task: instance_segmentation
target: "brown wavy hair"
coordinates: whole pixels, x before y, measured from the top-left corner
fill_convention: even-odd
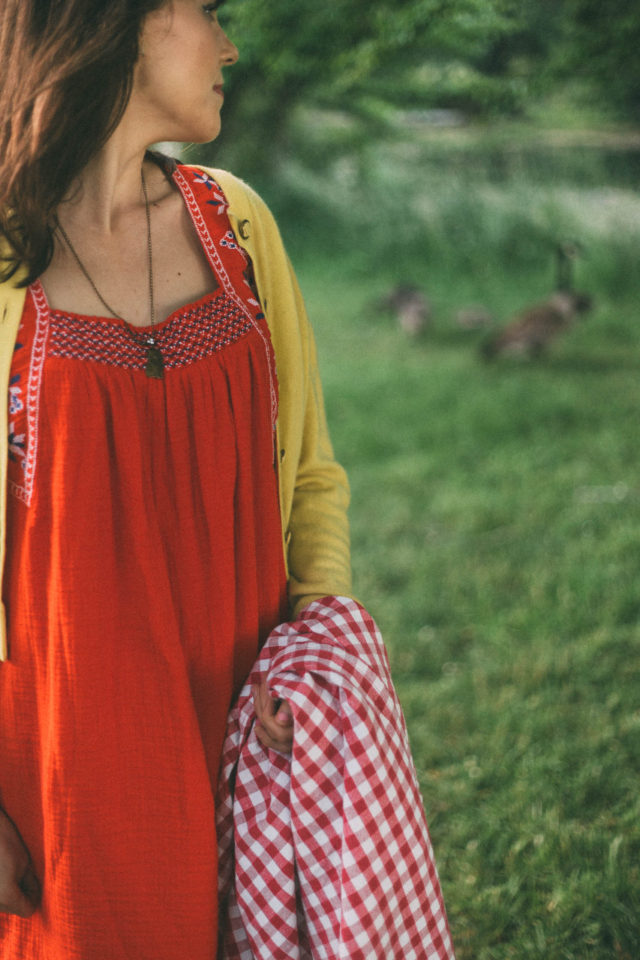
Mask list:
[[[26,269],[18,284],[26,287],[44,271],[52,258],[55,212],[90,159],[99,151],[119,122],[130,95],[142,24],[147,14],[165,5],[169,0],[2,0],[0,31],[0,245],[0,280],[10,280],[22,266]]]

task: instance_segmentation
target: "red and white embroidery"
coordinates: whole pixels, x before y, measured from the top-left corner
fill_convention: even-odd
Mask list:
[[[263,341],[269,367],[272,427],[275,429],[278,411],[278,394],[275,376],[272,348],[268,331],[258,320],[262,319],[262,315],[256,316],[248,309],[247,299],[240,296],[218,252],[218,244],[228,250],[230,255],[237,255],[243,268],[234,271],[235,275],[242,274],[247,265],[247,260],[242,250],[236,242],[232,231],[227,231],[215,243],[202,212],[203,205],[208,204],[216,207],[218,215],[226,214],[228,205],[223,193],[217,184],[203,172],[194,172],[187,170],[186,174],[178,165],[172,177],[181,192],[211,265],[226,293],[248,317]],[[196,197],[191,183],[202,185],[208,192],[207,196]],[[259,308],[259,303],[252,297],[252,304]]]
[[[164,323],[155,328],[154,336],[163,354],[165,369],[175,369],[205,358],[238,340],[253,328],[244,312],[220,290],[194,304],[177,311]],[[122,323],[114,322],[106,318],[88,318],[53,310],[51,316],[48,356],[72,358],[131,369],[144,369],[147,353],[139,331],[133,336]],[[95,328],[92,336],[87,336],[87,323]]]
[[[165,369],[178,368],[203,359],[232,344],[253,331],[257,332],[265,350],[269,375],[269,396],[272,426],[275,431],[278,408],[278,395],[274,353],[262,308],[245,276],[248,262],[233,233],[227,216],[228,204],[220,187],[205,173],[186,167],[178,167],[172,177],[182,194],[220,287],[210,295],[177,311],[156,327],[154,333],[163,355]],[[124,324],[108,318],[84,317],[61,311],[50,311],[42,285],[36,281],[30,288],[12,360],[9,385],[9,490],[28,505],[32,497],[37,457],[40,390],[46,356],[82,360],[143,372],[147,361],[147,350],[141,341],[146,331],[128,331]],[[215,217],[205,217],[210,205],[215,211]]]
[[[455,960],[442,895],[402,713],[392,683],[382,639],[372,618],[353,600],[333,596],[310,604],[295,623],[282,625],[271,633],[230,717],[223,757],[218,800],[220,918],[226,921],[223,954],[225,960]],[[253,732],[254,712],[250,686],[266,675],[272,695],[289,701],[296,725],[291,757],[263,748]]]
[[[27,296],[31,296],[32,302],[25,307],[29,314],[35,312],[34,322],[20,324],[11,368],[9,406],[14,413],[9,422],[9,457],[8,480],[9,490],[27,505],[31,504],[36,471],[38,439],[39,407],[43,371],[49,333],[49,314],[41,285],[37,282],[29,290]],[[16,399],[11,390],[11,383],[15,386],[26,381],[26,388],[22,389],[23,402],[21,409],[16,409]]]

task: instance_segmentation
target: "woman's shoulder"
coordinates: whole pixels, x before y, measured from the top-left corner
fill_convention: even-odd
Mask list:
[[[168,178],[174,177],[177,169],[187,180],[192,179],[195,184],[211,181],[216,183],[224,197],[228,215],[234,228],[245,226],[240,232],[243,239],[249,239],[243,235],[250,228],[252,234],[258,233],[269,244],[281,245],[281,237],[275,220],[268,206],[254,188],[239,177],[226,170],[201,164],[189,164],[156,150],[147,150],[147,157],[158,165]]]
[[[202,165],[184,165],[185,171],[203,174],[209,177],[219,185],[228,203],[230,213],[234,215],[240,220],[257,218],[266,226],[275,226],[275,221],[268,206],[259,194],[248,183],[237,176],[226,170]]]

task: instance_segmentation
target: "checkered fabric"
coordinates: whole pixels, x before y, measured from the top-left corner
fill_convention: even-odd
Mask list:
[[[330,596],[307,606],[298,621],[281,625],[271,633],[229,719],[218,801],[218,832],[220,848],[220,918],[224,932],[218,958],[226,960],[455,960],[448,924],[402,713],[392,684],[386,652],[374,620],[354,600]],[[253,731],[254,713],[250,685],[266,675],[272,696],[288,700],[294,714],[294,742],[291,757],[262,747]]]

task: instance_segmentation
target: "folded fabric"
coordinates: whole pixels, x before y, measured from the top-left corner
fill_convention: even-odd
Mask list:
[[[375,622],[359,604],[347,598],[329,597],[308,604],[297,621],[279,626],[270,635],[229,719],[217,802],[220,881],[221,960],[455,960],[443,900],[402,712],[391,680],[387,656]],[[251,685],[266,675],[272,696],[288,700],[294,716],[294,745],[290,756],[262,747],[255,734]]]

